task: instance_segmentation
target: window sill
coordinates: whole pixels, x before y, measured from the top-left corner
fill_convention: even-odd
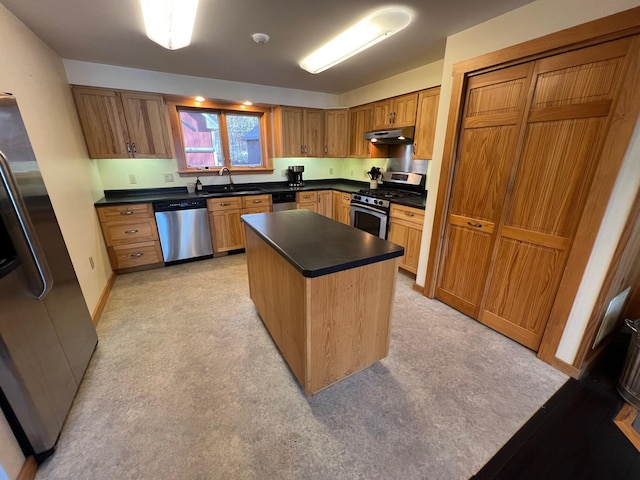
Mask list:
[[[195,170],[191,169],[187,170],[178,170],[177,174],[178,173],[180,177],[205,176],[215,175],[219,175],[220,170],[225,167],[213,167],[200,170]],[[240,174],[238,175],[253,174],[270,174],[274,172],[273,168],[256,167],[254,168],[238,168],[228,169],[232,175]]]

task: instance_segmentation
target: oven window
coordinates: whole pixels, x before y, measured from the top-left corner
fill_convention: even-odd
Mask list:
[[[376,236],[381,236],[381,221],[380,217],[372,214],[360,211],[354,211],[355,217],[354,226],[359,229],[369,233]]]

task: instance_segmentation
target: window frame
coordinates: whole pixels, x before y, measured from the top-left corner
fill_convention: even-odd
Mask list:
[[[165,96],[165,102],[169,111],[170,124],[179,176],[198,176],[219,174],[220,170],[225,167],[235,174],[268,174],[274,171],[273,164],[271,119],[272,111],[271,107],[253,106],[247,106],[240,104],[206,100],[201,103],[189,98]],[[221,140],[224,156],[224,165],[211,167],[188,167],[185,152],[179,115],[179,110],[193,110],[220,114]],[[232,166],[230,156],[225,114],[248,114],[259,116],[260,136],[260,141],[262,156],[262,165],[253,167],[245,166]]]

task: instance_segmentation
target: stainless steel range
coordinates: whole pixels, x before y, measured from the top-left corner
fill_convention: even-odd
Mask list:
[[[387,239],[388,227],[388,222],[391,200],[395,199],[420,196],[424,194],[426,177],[422,174],[406,172],[382,172],[383,185],[379,189],[366,189],[352,194],[350,216],[350,225],[384,239]]]

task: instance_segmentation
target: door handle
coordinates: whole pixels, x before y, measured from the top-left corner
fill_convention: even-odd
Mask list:
[[[35,287],[35,297],[38,299],[45,297],[52,287],[53,280],[42,249],[35,232],[22,197],[19,191],[15,178],[11,172],[8,161],[4,153],[0,151],[0,176],[4,185],[21,229],[32,261],[31,264],[25,264],[29,272],[29,276]]]

